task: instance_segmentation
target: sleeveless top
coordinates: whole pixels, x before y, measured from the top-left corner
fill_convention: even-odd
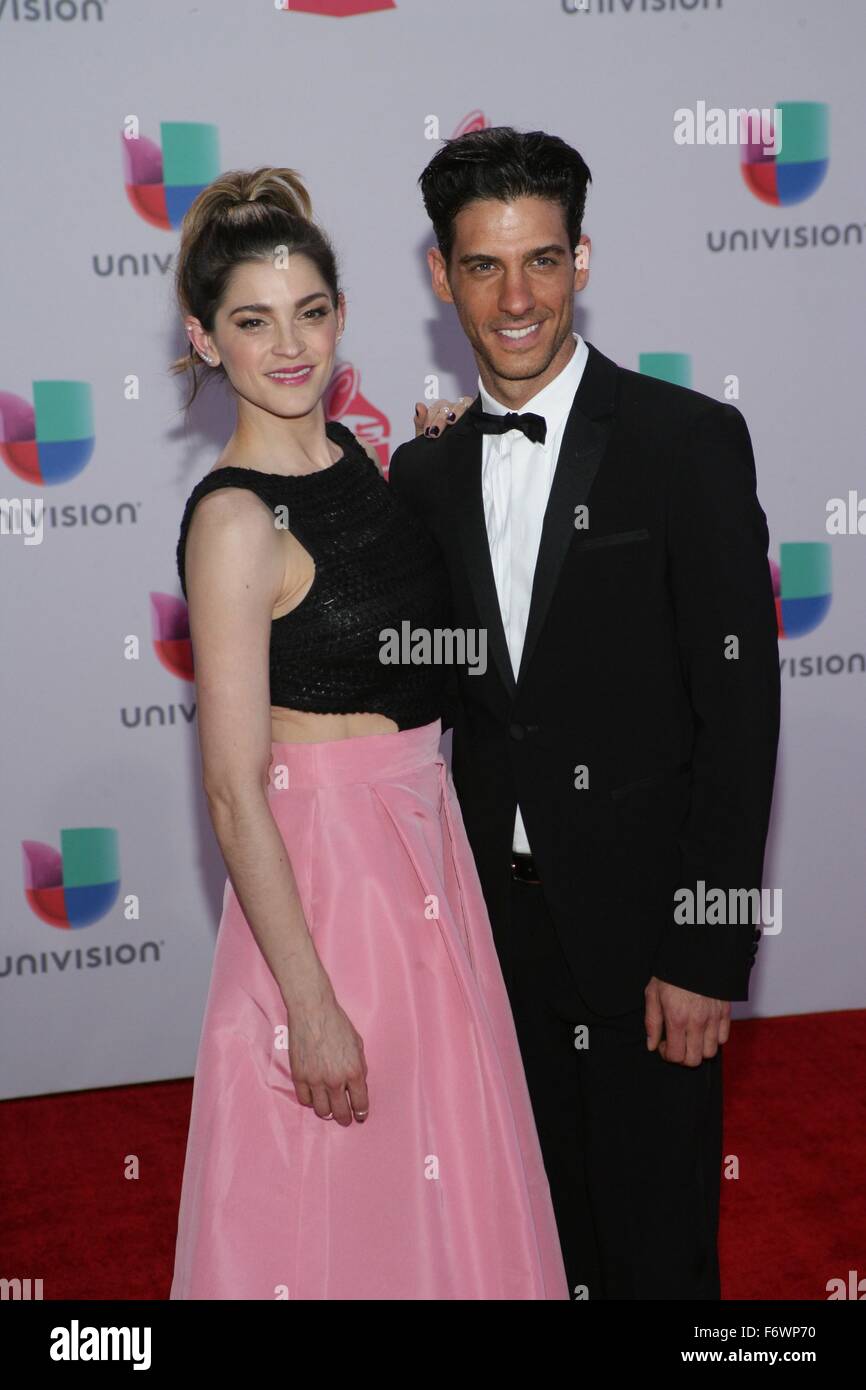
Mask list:
[[[448,628],[450,621],[450,583],[439,546],[414,513],[393,494],[376,466],[349,428],[336,421],[326,422],[327,437],[345,448],[341,459],[322,470],[304,475],[271,474],[233,466],[220,467],[203,477],[189,495],[182,518],[176,560],[183,592],[186,596],[184,557],[187,533],[196,503],[213,489],[231,486],[250,488],[272,508],[281,507],[280,521],[296,536],[315,562],[315,575],[307,594],[291,612],[272,620],[270,644],[270,698],[272,706],[317,713],[379,713],[395,721],[400,729],[419,727],[440,718],[447,666],[410,661],[414,631]],[[390,639],[390,661],[382,657]]]

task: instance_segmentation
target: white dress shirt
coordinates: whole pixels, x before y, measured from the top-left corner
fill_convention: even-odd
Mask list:
[[[530,441],[521,430],[510,430],[503,434],[484,434],[482,445],[482,494],[489,547],[502,618],[515,678],[519,669],[528,618],[533,580],[543,521],[564,429],[588,356],[588,348],[580,336],[574,332],[575,349],[567,364],[552,381],[520,407],[519,413],[531,412],[545,417],[547,435],[543,444]],[[529,854],[530,850],[519,805],[516,811],[512,849]],[[482,409],[490,413],[504,414],[513,409],[492,397],[478,378]]]

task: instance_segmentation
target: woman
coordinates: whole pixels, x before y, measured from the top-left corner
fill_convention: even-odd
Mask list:
[[[568,1294],[547,1182],[515,1034],[482,894],[451,779],[439,751],[442,667],[380,659],[386,629],[432,630],[449,625],[449,581],[435,542],[387,488],[374,461],[345,426],[324,419],[323,401],[346,315],[332,248],[313,220],[309,197],[293,170],[228,173],[198,195],[183,221],[176,290],[192,347],[174,367],[195,371],[197,356],[227,379],[237,402],[237,426],[214,467],[193,489],[182,518],[177,558],[193,643],[204,789],[228,875],[196,1068],[171,1295],[172,1299],[566,1299]]]

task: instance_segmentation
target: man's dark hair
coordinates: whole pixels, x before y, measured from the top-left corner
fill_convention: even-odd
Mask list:
[[[443,259],[448,266],[454,241],[454,219],[464,206],[477,199],[512,200],[522,196],[535,196],[557,201],[562,207],[569,237],[569,247],[576,246],[580,236],[590,171],[580,154],[562,139],[541,131],[519,132],[512,127],[500,126],[473,131],[446,141],[421,174],[418,181]]]

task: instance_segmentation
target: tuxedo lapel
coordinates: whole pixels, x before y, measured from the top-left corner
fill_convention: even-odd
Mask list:
[[[585,503],[603,457],[612,427],[617,365],[587,342],[588,358],[566,423],[544,517],[520,667],[515,681],[495,583],[484,514],[481,478],[483,435],[461,421],[453,427],[451,485],[463,558],[482,628],[486,629],[489,649],[510,699],[514,698],[532,658],[575,528],[575,507]],[[471,408],[480,409],[480,395]]]
[[[528,618],[517,682],[518,687],[528,669],[558,582],[568,548],[575,534],[575,509],[586,502],[606,448],[612,426],[616,366],[587,343],[589,355],[565,427],[545,512],[533,580]]]
[[[465,567],[482,630],[486,630],[488,649],[510,698],[514,697],[516,686],[493,571],[485,520],[481,479],[483,434],[470,427],[459,424],[453,427],[451,486],[459,538]]]

